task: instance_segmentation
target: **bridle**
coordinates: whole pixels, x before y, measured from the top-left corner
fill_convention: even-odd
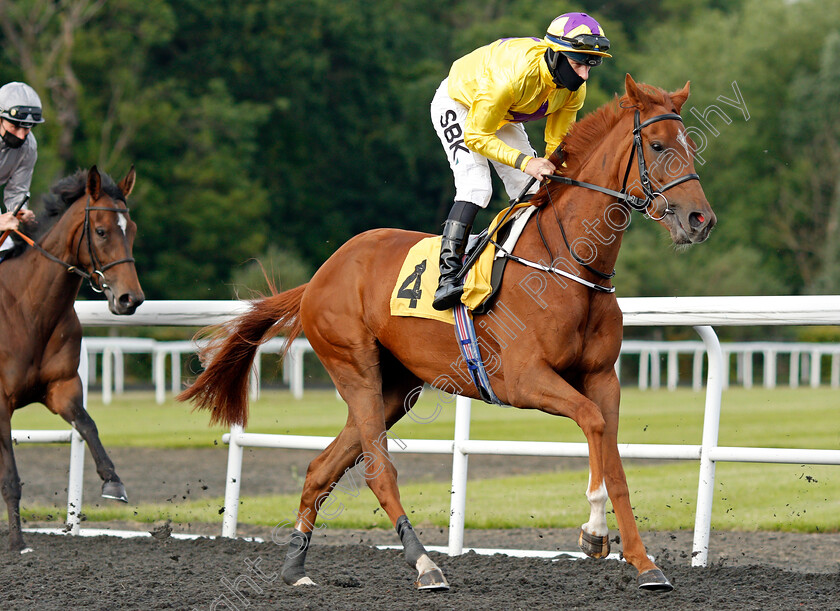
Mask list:
[[[19,231],[15,231],[24,241],[47,258],[65,267],[68,273],[74,273],[87,280],[92,290],[100,294],[109,287],[105,282],[104,272],[117,265],[124,263],[135,263],[135,258],[127,257],[110,262],[104,265],[100,262],[93,247],[90,218],[90,211],[110,211],[120,214],[128,214],[129,208],[124,208],[91,206],[90,195],[88,193],[83,227],[76,250],[76,258],[78,259],[81,251],[82,241],[86,239],[88,252],[91,260],[92,271],[88,272],[66,262],[50,253],[33,240]]]
[[[675,179],[663,186],[657,191],[651,190],[651,183],[645,160],[642,142],[641,131],[644,127],[663,120],[676,120],[682,123],[682,117],[675,113],[667,113],[653,117],[640,124],[640,112],[637,108],[634,115],[634,144],[622,184],[622,192],[625,192],[634,154],[637,153],[639,173],[643,191],[645,195],[644,208],[656,198],[661,196],[665,203],[665,208],[660,218],[656,219],[649,215],[651,219],[657,221],[663,219],[666,214],[674,214],[673,210],[669,208],[669,203],[662,193],[689,180],[699,180],[699,175],[695,173],[690,173]]]
[[[648,207],[656,198],[661,197],[665,202],[665,209],[659,218],[646,214],[651,219],[657,221],[674,212],[669,206],[669,202],[663,195],[665,191],[690,180],[699,180],[699,175],[695,173],[690,173],[671,181],[656,191],[652,190],[650,177],[645,159],[641,134],[642,129],[654,123],[665,120],[674,120],[682,122],[682,117],[675,113],[668,113],[655,116],[640,123],[640,111],[636,108],[634,116],[633,143],[624,176],[621,191],[617,191],[558,175],[552,175],[544,177],[548,180],[585,188],[613,196],[618,200],[626,203],[634,210],[645,213]],[[642,189],[645,197],[641,198],[627,193],[627,185],[634,158],[638,156],[638,166]]]
[[[103,292],[108,286],[104,281],[104,272],[109,269],[117,265],[124,263],[135,263],[134,257],[127,257],[113,261],[104,265],[101,264],[93,247],[92,240],[90,217],[90,211],[112,211],[118,214],[128,214],[128,206],[123,209],[108,207],[95,207],[90,205],[90,196],[88,193],[88,198],[85,209],[85,215],[83,232],[86,239],[93,270],[90,274],[83,273],[76,268],[72,269],[87,279],[92,289],[97,292]],[[81,236],[77,248],[77,260],[80,252],[82,239]],[[98,277],[99,289],[94,285],[93,278]]]
[[[625,203],[632,209],[642,213],[651,220],[660,221],[670,214],[674,214],[674,210],[670,208],[668,200],[664,195],[665,191],[690,180],[699,180],[698,174],[690,173],[675,179],[655,191],[652,187],[647,165],[645,160],[641,133],[644,128],[654,123],[665,120],[674,120],[682,122],[682,117],[675,113],[665,113],[640,122],[640,110],[636,109],[634,115],[633,144],[624,175],[621,191],[617,191],[559,175],[545,176],[547,180],[597,191],[611,196]],[[570,246],[555,206],[553,206],[555,216],[567,248],[577,263],[600,278],[609,279],[615,275],[615,270],[608,274],[591,267],[576,254]],[[627,185],[634,158],[637,157],[638,168],[644,199],[627,193]],[[661,197],[665,203],[665,207],[658,219],[647,212],[648,207]],[[551,257],[552,255],[539,224],[539,211],[537,217],[537,225],[542,239]],[[614,288],[597,285],[592,287],[604,291],[613,292]],[[550,200],[550,191],[546,191]]]

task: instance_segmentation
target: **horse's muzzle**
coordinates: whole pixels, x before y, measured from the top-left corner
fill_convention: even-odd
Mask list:
[[[706,212],[701,212],[697,211],[693,212],[688,215],[688,225],[690,229],[689,234],[692,243],[700,243],[706,240],[716,223],[716,216],[710,209]]]
[[[144,299],[143,293],[126,292],[121,294],[117,297],[112,292],[108,296],[109,308],[112,313],[118,315],[129,315],[133,314],[139,305],[143,303]]]
[[[674,214],[666,216],[665,223],[669,230],[674,244],[685,245],[701,243],[707,239],[716,222],[716,217],[710,209],[703,211],[695,210],[685,215],[677,205]]]

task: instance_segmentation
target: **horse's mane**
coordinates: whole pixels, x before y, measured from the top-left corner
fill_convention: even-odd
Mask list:
[[[596,146],[633,107],[626,94],[620,98],[616,95],[612,100],[573,124],[560,146],[548,157],[558,168],[563,166],[562,175],[570,177],[575,177]],[[645,85],[644,90],[653,104],[669,105],[668,93],[662,89]],[[548,194],[545,188],[541,188],[530,202],[535,205],[542,205],[548,201]]]
[[[79,169],[72,175],[62,178],[52,185],[49,193],[42,197],[43,209],[36,217],[36,222],[28,226],[22,226],[22,233],[37,241],[50,230],[70,207],[74,203],[84,195],[87,183],[88,169]],[[121,190],[107,174],[100,171],[102,190],[113,199],[125,202],[125,198]],[[13,257],[22,253],[27,247],[26,243],[13,233],[14,246],[7,258]]]

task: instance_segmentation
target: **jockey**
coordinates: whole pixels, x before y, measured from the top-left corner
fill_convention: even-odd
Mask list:
[[[598,22],[585,13],[565,13],[550,23],[545,38],[520,38],[502,39],[480,48],[455,61],[431,102],[431,117],[454,174],[456,190],[455,202],[444,224],[440,258],[440,281],[432,306],[441,311],[460,303],[462,288],[456,277],[461,269],[466,242],[478,210],[487,206],[493,193],[489,164],[494,166],[512,199],[526,187],[530,176],[539,181],[557,169],[547,158],[556,149],[576,118],[577,111],[583,106],[590,67],[599,65],[604,57],[609,57],[609,42]],[[522,123],[547,117],[545,132],[546,157],[539,157],[531,146]],[[534,184],[527,194],[535,193],[539,184]]]
[[[0,215],[0,231],[18,229],[18,218],[25,223],[31,222],[36,215],[24,205],[16,218],[12,212],[15,207],[27,198],[37,157],[37,143],[35,137],[30,132],[34,125],[43,122],[41,101],[37,93],[27,84],[20,82],[10,82],[0,88],[0,185],[4,185],[4,204],[6,212]],[[12,240],[7,238],[0,248],[0,258],[12,247]]]

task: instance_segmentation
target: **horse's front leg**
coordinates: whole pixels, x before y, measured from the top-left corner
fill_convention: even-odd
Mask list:
[[[97,472],[103,481],[102,494],[104,498],[112,499],[127,503],[127,496],[125,488],[117,474],[113,463],[107,454],[99,438],[98,430],[95,423],[84,407],[81,380],[76,375],[74,378],[51,383],[46,394],[45,404],[53,412],[58,414],[79,432],[89,447],[96,466]]]
[[[0,411],[0,489],[8,510],[9,540],[9,546],[11,550],[23,553],[30,550],[26,548],[22,534],[19,508],[21,495],[21,487],[13,452],[13,445],[11,435],[11,411],[7,405],[1,405]]]
[[[638,584],[640,588],[658,591],[671,591],[673,587],[663,573],[648,557],[637,526],[629,498],[629,492],[617,444],[619,418],[620,386],[614,369],[587,376],[584,381],[584,394],[600,407],[605,425],[602,441],[603,466],[594,466],[605,476],[599,482],[595,478],[590,451],[590,478],[587,494],[591,508],[590,520],[582,526],[580,545],[582,550],[593,557],[603,557],[609,552],[609,542],[606,524],[606,500],[608,494],[613,506],[621,537],[623,555],[639,572]]]
[[[606,520],[607,491],[604,470],[604,434],[606,423],[599,404],[572,386],[549,367],[538,371],[533,370],[517,384],[508,402],[517,406],[536,408],[550,414],[568,417],[576,422],[586,436],[589,453],[589,482],[586,493],[590,506],[589,520],[583,524],[579,541],[582,550],[592,557],[603,558],[609,553],[609,532]],[[616,393],[615,404],[619,400]]]

